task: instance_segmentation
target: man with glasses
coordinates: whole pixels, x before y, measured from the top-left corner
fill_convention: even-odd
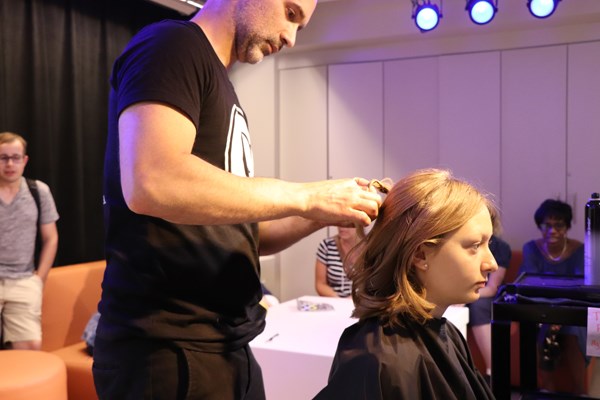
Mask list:
[[[34,181],[31,187],[23,176],[23,172],[28,160],[26,152],[27,142],[20,135],[9,132],[0,133],[0,312],[2,323],[2,343],[6,348],[39,350],[41,346],[41,313],[43,285],[55,258],[58,241],[56,222],[59,218],[52,195],[48,186],[40,181]],[[38,258],[36,256],[36,239],[39,233],[41,240]],[[39,207],[34,196],[36,191],[39,199]]]

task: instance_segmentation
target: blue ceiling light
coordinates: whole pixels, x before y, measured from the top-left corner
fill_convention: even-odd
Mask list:
[[[481,25],[487,24],[493,19],[495,15],[498,10],[497,5],[497,0],[467,0],[466,10],[468,11],[470,19],[476,24]]]
[[[415,21],[416,26],[418,27],[421,32],[424,32],[432,30],[438,26],[439,21],[442,16],[441,9],[441,0],[440,1],[440,9],[437,5],[433,4],[428,0],[418,1],[420,0],[412,0],[413,6],[413,12],[412,17]]]
[[[560,0],[528,0],[527,6],[530,12],[534,17],[539,18],[546,18],[553,14]]]

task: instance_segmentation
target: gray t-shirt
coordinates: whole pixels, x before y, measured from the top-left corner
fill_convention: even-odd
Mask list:
[[[34,199],[27,186],[26,180],[22,177],[19,191],[11,203],[7,204],[0,199],[0,278],[15,279],[31,275],[35,267],[34,262],[35,242],[37,230],[37,208]],[[59,217],[50,189],[45,183],[36,180],[40,199],[41,216],[40,221],[42,225],[57,221]]]

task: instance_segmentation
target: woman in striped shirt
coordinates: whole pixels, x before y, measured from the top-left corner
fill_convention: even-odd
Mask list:
[[[324,239],[319,245],[317,252],[317,257],[315,270],[315,285],[317,293],[321,296],[332,297],[348,297],[351,293],[352,281],[347,277],[347,272],[353,265],[360,252],[357,247],[364,236],[364,231],[362,227],[356,228],[350,228],[338,227],[338,235]]]

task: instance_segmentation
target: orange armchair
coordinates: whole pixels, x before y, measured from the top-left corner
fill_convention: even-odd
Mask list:
[[[44,289],[43,298],[42,321],[42,350],[58,355],[65,363],[67,368],[67,381],[68,399],[73,400],[97,400],[94,386],[91,368],[92,364],[92,357],[87,354],[85,342],[81,338],[84,329],[88,321],[97,308],[101,293],[101,285],[106,264],[104,260],[51,268]]]

